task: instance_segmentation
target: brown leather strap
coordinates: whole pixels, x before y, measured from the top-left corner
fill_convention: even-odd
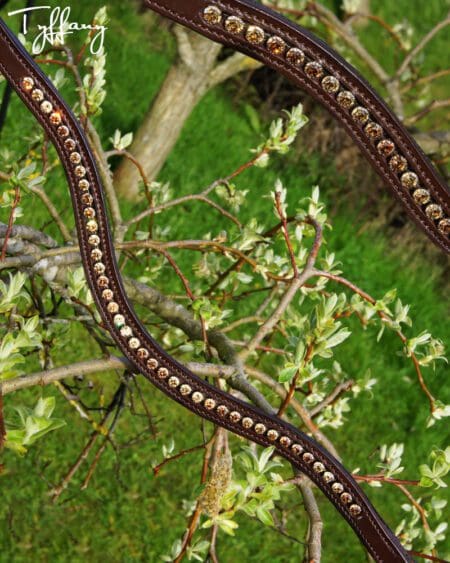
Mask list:
[[[93,156],[79,123],[54,87],[9,30],[4,22],[0,19],[0,70],[45,130],[57,149],[66,173],[70,189],[82,259],[88,283],[104,323],[123,353],[144,376],[171,398],[200,416],[264,446],[275,446],[277,453],[289,461],[314,482],[348,522],[376,561],[388,563],[406,562],[412,559],[376,511],[349,472],[320,445],[293,426],[208,384],[181,365],[169,355],[153,340],[137,317],[125,293],[114,252],[101,183]],[[266,54],[263,47],[246,44],[243,33],[230,37],[221,29],[222,19],[213,24],[204,20],[205,3],[199,0],[154,2],[148,0],[148,5],[208,35],[264,59]],[[233,2],[233,9],[239,4],[239,18],[245,18],[245,30],[249,22],[264,24],[306,50],[306,42],[326,52],[324,46],[290,24],[289,37],[275,16],[262,11],[254,3]],[[408,136],[390,114],[386,113],[382,123],[405,153],[415,155],[414,163],[418,172],[430,169],[419,181],[432,178],[432,168]],[[270,59],[271,64],[312,91],[312,87],[300,70],[278,63],[278,56]],[[349,81],[347,67],[335,57],[334,70]],[[427,223],[434,240],[443,243],[435,224]],[[336,102],[321,93],[321,97],[335,114]],[[384,160],[377,157],[372,160],[385,172]],[[231,10],[230,3],[220,3],[220,10]],[[394,187],[394,176],[389,173],[384,176]],[[344,120],[352,131],[354,127],[347,116]],[[377,152],[366,143],[366,153]],[[376,109],[386,111],[380,101]],[[435,186],[434,179],[427,187]]]
[[[450,192],[425,155],[390,109],[353,67],[322,41],[308,31],[277,13],[252,0],[144,0],[148,7],[216,41],[233,48],[259,60],[278,71],[316,99],[334,116],[338,119],[354,139],[373,167],[403,206],[408,214],[428,236],[436,244],[450,254]]]

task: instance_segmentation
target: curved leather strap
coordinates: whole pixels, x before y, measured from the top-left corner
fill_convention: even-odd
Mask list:
[[[93,156],[79,123],[54,87],[0,18],[0,70],[45,130],[57,149],[67,176],[74,210],[82,260],[88,283],[104,323],[123,353],[144,376],[171,398],[200,416],[264,446],[274,445],[277,452],[310,478],[321,490],[353,528],[374,559],[379,562],[392,563],[413,561],[376,511],[349,472],[325,449],[293,426],[205,382],[176,361],[153,340],[137,317],[125,293],[114,252],[101,182]],[[371,161],[381,170],[386,180],[403,199],[411,197],[401,187],[400,176],[392,173],[373,145],[363,140],[363,132],[328,93],[323,93],[321,83],[308,80],[304,70],[278,55],[268,57],[265,46],[248,44],[243,34],[244,28],[250,34],[248,23],[266,25],[264,33],[276,31],[294,49],[302,47],[305,53],[320,50],[323,68],[331,68],[343,83],[354,86],[358,102],[368,87],[335,55],[316,39],[274,14],[263,11],[254,3],[235,2],[220,3],[220,14],[216,9],[205,14],[203,1],[147,0],[149,6],[210,36],[269,62],[305,88],[316,93],[332,112],[337,114],[362,144]],[[377,117],[403,154],[408,155],[408,166],[415,170],[422,184],[448,208],[448,195],[431,166],[400,125],[373,93],[366,95],[371,117]],[[420,210],[414,208],[414,214],[433,240],[448,250],[448,241],[439,233],[436,222],[430,222]],[[223,9],[229,14],[238,7],[244,27],[238,34],[225,33],[222,27]],[[408,199],[408,208],[413,209],[412,201]],[[211,24],[210,12],[215,15]]]
[[[359,146],[373,167],[403,206],[408,214],[428,236],[431,240],[446,252],[450,254],[450,192],[426,156],[390,109],[353,67],[322,41],[308,31],[273,11],[252,0],[144,0],[148,7],[216,41],[233,48],[259,60],[278,71],[317,100],[340,121]]]

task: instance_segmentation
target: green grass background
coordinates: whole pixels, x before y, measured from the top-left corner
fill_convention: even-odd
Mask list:
[[[142,386],[161,433],[156,441],[150,438],[139,446],[121,451],[121,486],[115,478],[115,454],[107,450],[87,491],[79,492],[83,471],[72,482],[59,505],[51,505],[48,492],[81,451],[90,429],[58,398],[57,415],[66,419],[68,426],[41,441],[21,460],[6,452],[3,459],[8,472],[0,478],[0,562],[54,561],[157,561],[183,533],[186,521],[181,500],[193,498],[192,490],[201,469],[201,455],[194,453],[167,467],[158,478],[152,476],[150,461],[161,458],[161,445],[174,435],[177,449],[189,448],[201,441],[201,421],[147,385]],[[425,256],[415,255],[410,249],[393,246],[382,229],[374,225],[360,232],[359,204],[351,209],[339,204],[339,192],[346,187],[347,177],[336,172],[332,155],[328,158],[300,154],[276,161],[270,169],[247,171],[238,184],[256,195],[249,213],[268,223],[271,219],[267,201],[259,196],[268,194],[278,176],[290,189],[291,203],[310,193],[312,185],[318,184],[333,214],[333,231],[329,236],[329,245],[343,263],[345,275],[377,298],[396,286],[403,302],[410,303],[415,335],[426,328],[445,342],[450,342],[450,330],[443,272],[444,261],[431,252]],[[375,469],[370,455],[381,443],[404,442],[407,478],[417,478],[416,469],[434,444],[443,447],[449,443],[449,427],[444,421],[425,431],[427,403],[416,382],[411,364],[398,355],[399,342],[388,334],[377,344],[374,331],[364,332],[354,323],[355,336],[342,346],[338,357],[347,372],[356,377],[370,368],[380,382],[373,399],[366,397],[352,403],[352,411],[346,426],[340,431],[327,431],[349,468]],[[127,2],[109,2],[107,97],[102,114],[96,123],[105,142],[117,127],[124,132],[136,129],[170,66],[175,45],[163,29],[154,29],[151,16],[138,16]],[[177,195],[190,193],[228,173],[248,157],[248,149],[260,143],[246,116],[243,102],[234,102],[226,86],[211,91],[195,109],[160,177],[170,181]],[[218,554],[221,562],[298,562],[304,550],[246,517],[238,517],[240,527],[235,537],[221,536],[218,543]],[[357,563],[366,559],[355,537],[330,505],[320,497],[320,506],[325,520],[323,561]],[[448,2],[393,1],[375,2],[374,11],[393,24],[407,17],[415,29],[416,39],[447,13]],[[196,237],[209,230],[215,235],[224,227],[213,214],[201,213],[202,224],[197,219],[202,208],[192,205],[168,215],[174,237]],[[1,146],[21,147],[32,129],[33,120],[15,99]],[[394,489],[367,489],[380,511],[392,526],[403,516],[398,504],[404,501]],[[364,32],[364,42],[376,56],[383,49],[382,62],[390,69],[400,55],[377,29],[369,25]],[[60,364],[94,356],[98,351],[90,339],[80,339],[80,329],[73,325],[71,335],[76,345],[60,351]],[[70,226],[74,224],[63,174],[56,172],[46,187]],[[426,378],[434,392],[444,401],[449,402],[448,369],[442,364],[436,372],[426,371]],[[442,54],[449,46],[443,33],[434,39],[423,62],[430,71],[442,68]],[[42,228],[49,217],[37,201],[30,198],[23,201],[26,221]],[[296,517],[289,532],[303,539],[304,521],[300,496],[292,494],[289,502]],[[120,443],[142,427],[142,421],[125,415],[115,434]],[[73,17],[80,21],[88,21],[101,1],[73,4]],[[41,390],[31,390],[6,399],[7,409],[16,401],[33,403]],[[105,374],[94,381],[110,392]],[[135,212],[133,206],[123,203],[125,216]],[[53,225],[45,225],[47,233],[57,235]],[[21,7],[22,2],[12,1],[8,7]],[[51,388],[42,391],[45,395],[57,393]],[[439,88],[448,89],[448,82],[442,81]],[[39,368],[30,362],[29,372]]]

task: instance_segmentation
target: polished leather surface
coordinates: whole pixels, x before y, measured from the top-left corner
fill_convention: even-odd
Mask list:
[[[54,144],[64,166],[70,188],[83,264],[91,291],[105,325],[124,354],[143,375],[170,397],[200,416],[264,446],[274,445],[278,453],[311,478],[349,523],[374,559],[380,562],[404,562],[412,559],[376,511],[349,472],[321,446],[293,426],[208,384],[189,371],[170,356],[153,340],[137,317],[125,294],[116,261],[106,211],[102,187],[93,156],[82,130],[69,108],[49,81],[0,19],[0,70],[41,124]],[[46,98],[61,115],[70,137],[75,140],[85,171],[83,178],[88,181],[96,215],[98,242],[95,247],[103,253],[102,261],[105,265],[106,287],[112,290],[126,325],[132,328],[133,338],[139,339],[139,350],[145,349],[151,359],[158,362],[158,368],[149,368],[149,359],[141,357],[130,345],[131,339],[123,336],[115,323],[114,315],[108,313],[99,275],[94,268],[90,238],[85,217],[86,206],[82,201],[74,166],[69,159],[69,153],[56,127],[23,87],[23,77],[31,77],[35,87],[42,90]],[[312,93],[316,90],[303,76],[275,60],[264,61],[267,55],[261,48],[242,44],[241,38],[229,37],[204,25],[200,13],[206,5],[204,1],[147,0],[148,6],[208,36],[237,48],[266,62]],[[368,88],[341,59],[314,37],[253,2],[233,2],[219,3],[224,9],[237,11],[248,20],[277,30],[295,44],[321,53],[321,60],[334,67],[350,84],[357,83],[359,88]],[[421,165],[416,169],[427,173],[420,178],[448,205],[448,192],[407,133],[378,98],[368,90],[374,105],[370,110],[384,117],[383,125],[395,141]],[[371,156],[371,161],[382,170],[384,178],[396,194],[399,188],[384,169],[380,160]],[[422,217],[419,222],[433,240],[447,250],[446,244],[436,233],[435,225],[424,228]],[[248,429],[241,424],[245,416],[266,427],[262,433],[256,432],[257,424]],[[322,95],[318,98],[333,113],[343,119],[331,100]],[[352,496],[351,502],[343,502],[342,492],[335,493],[332,486],[340,482],[345,493]],[[323,470],[317,472],[314,468],[317,463],[333,474],[333,481],[325,482]],[[347,119],[344,123],[360,143],[359,136]],[[186,396],[181,393],[182,384],[191,386],[191,390]],[[194,401],[195,392],[201,392],[204,398],[199,402]],[[228,415],[234,411],[241,415],[237,422]],[[278,432],[276,439],[269,438],[269,429]],[[218,405],[226,407],[228,414],[220,414]],[[176,377],[178,384],[172,387],[167,383]],[[374,149],[363,144],[366,153],[373,153]],[[205,397],[214,401],[215,407],[208,406]],[[350,508],[356,506],[362,511],[356,515]],[[161,377],[161,367],[169,374]],[[293,443],[304,449],[292,448]]]

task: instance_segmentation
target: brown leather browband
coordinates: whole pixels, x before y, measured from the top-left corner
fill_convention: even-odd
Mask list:
[[[91,149],[77,120],[58,92],[0,18],[0,70],[45,130],[57,149],[66,173],[70,189],[82,259],[88,283],[104,323],[119,347],[136,369],[167,395],[193,412],[210,421],[263,446],[274,446],[277,452],[310,478],[322,491],[352,527],[373,558],[378,562],[393,563],[413,560],[374,508],[352,476],[329,452],[295,427],[205,382],[176,361],[153,340],[137,317],[125,293],[115,256],[107,215],[102,186]],[[272,11],[250,0],[205,1],[201,0],[145,0],[148,7],[204,35],[256,58],[277,70],[316,98],[343,123],[374,167],[404,206],[408,213],[435,243],[450,252],[450,199],[448,190],[418,146],[385,104],[351,66],[313,35]]]

